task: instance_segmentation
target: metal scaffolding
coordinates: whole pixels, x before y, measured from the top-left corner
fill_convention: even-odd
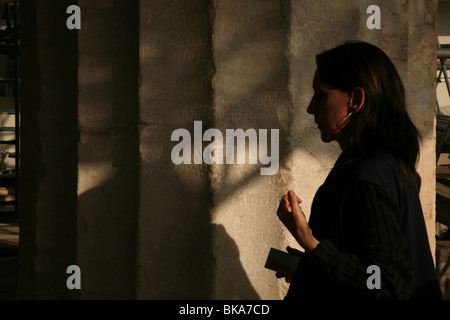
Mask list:
[[[0,217],[11,216],[18,221],[18,198],[19,154],[20,104],[19,81],[20,83],[19,62],[19,51],[20,46],[19,33],[19,0],[11,0],[0,2],[0,55],[2,67],[0,71],[0,97],[14,101],[14,105],[10,107],[2,105],[0,109],[0,114],[4,123],[6,119],[14,117],[14,125],[0,125],[0,144],[1,148],[0,157],[0,186],[2,189],[0,196]],[[6,166],[6,160],[10,158],[14,158],[13,165]],[[13,134],[13,138],[9,137]]]
[[[436,135],[436,163],[439,159],[439,156],[443,153],[450,153],[450,115],[443,114],[439,105],[438,97],[436,97],[437,114]],[[448,75],[448,69],[450,65],[450,45],[441,45],[438,40],[437,47],[437,69],[439,72],[437,78],[438,84],[445,80],[446,88],[450,98],[450,83]]]

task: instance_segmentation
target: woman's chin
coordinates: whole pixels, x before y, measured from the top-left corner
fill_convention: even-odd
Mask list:
[[[334,140],[333,138],[328,135],[321,133],[321,138],[322,142],[327,143],[328,143]]]

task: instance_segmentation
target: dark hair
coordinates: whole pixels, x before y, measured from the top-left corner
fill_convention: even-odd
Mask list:
[[[349,92],[359,86],[365,91],[365,101],[363,106],[352,118],[351,134],[353,138],[352,146],[357,150],[360,155],[367,156],[372,154],[377,145],[383,145],[388,147],[396,157],[404,174],[410,171],[418,188],[420,191],[421,179],[416,169],[420,151],[419,143],[421,139],[420,134],[408,115],[406,104],[405,89],[400,77],[394,65],[387,55],[379,48],[369,43],[358,41],[350,41],[316,56],[317,71],[322,80],[328,85],[334,88]]]

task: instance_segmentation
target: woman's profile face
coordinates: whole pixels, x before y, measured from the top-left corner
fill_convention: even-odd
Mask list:
[[[324,142],[329,142],[335,140],[340,142],[342,130],[348,123],[349,108],[351,104],[351,95],[341,90],[333,88],[325,84],[321,79],[317,71],[316,70],[314,77],[313,84],[314,94],[307,109],[307,113],[314,115],[314,119],[321,133],[321,140]]]

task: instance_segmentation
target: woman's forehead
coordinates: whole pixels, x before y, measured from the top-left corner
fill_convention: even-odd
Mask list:
[[[316,70],[313,78],[313,82],[312,85],[313,89],[324,88],[332,88],[326,84],[322,79],[319,74],[317,70]]]
[[[323,85],[323,81],[321,79],[319,74],[317,70],[316,70],[314,74],[313,80],[312,84],[313,88],[319,87],[319,86]]]

